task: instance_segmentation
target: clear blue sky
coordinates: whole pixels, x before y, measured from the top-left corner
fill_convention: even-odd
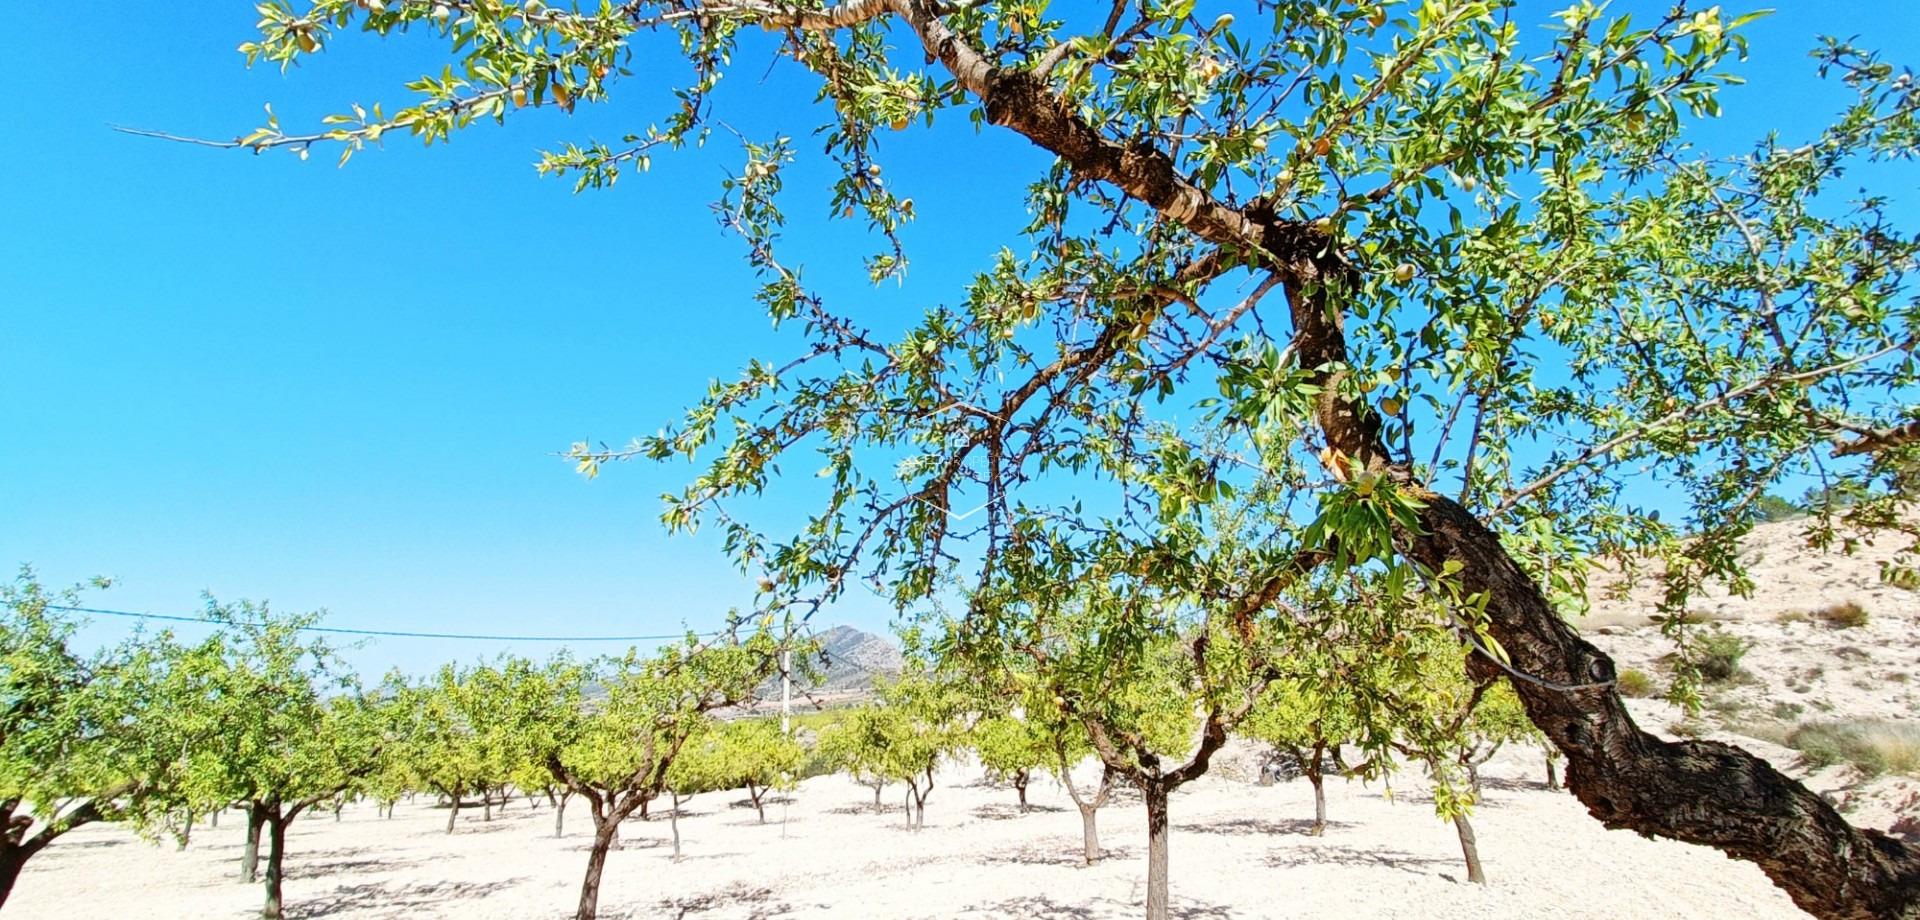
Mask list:
[[[128,4],[86,11],[51,4],[18,5],[0,39],[6,129],[0,138],[0,564],[33,563],[50,584],[109,574],[119,586],[89,599],[103,607],[191,615],[201,590],[297,609],[329,608],[331,626],[498,633],[654,633],[713,623],[753,594],[708,535],[668,539],[657,522],[658,497],[693,475],[689,466],[623,465],[588,483],[554,454],[583,438],[618,443],[655,430],[747,359],[788,356],[754,303],[739,244],[719,231],[706,206],[737,152],[731,142],[657,158],[654,172],[584,196],[530,169],[536,148],[640,130],[660,109],[635,96],[567,117],[551,109],[458,136],[451,147],[424,151],[405,139],[335,170],[330,156],[248,155],[115,135],[109,123],[228,138],[255,126],[269,100],[290,128],[355,102],[394,101],[428,62],[429,44],[348,37],[294,73],[245,68],[233,46],[252,37],[251,4]],[[821,230],[819,196],[794,205],[796,253],[830,296],[859,297],[881,327],[958,296],[960,284],[1024,223],[1021,188],[1047,162],[1023,141],[952,124],[902,133],[889,147],[888,174],[917,201],[910,282],[874,293],[826,254],[871,249],[840,222]],[[1920,61],[1920,4],[1863,1],[1798,4],[1752,28],[1751,85],[1727,97],[1727,116],[1700,136],[1730,153],[1773,126],[1796,136],[1834,110],[1844,93],[1815,83],[1806,53],[1823,30]],[[728,78],[719,114],[750,136],[787,133],[812,152],[811,86],[747,54]],[[387,640],[352,656],[365,672],[428,666],[503,649],[489,644]],[[869,598],[828,611],[823,620],[882,630],[891,613]],[[809,509],[804,487],[766,504],[769,528]],[[125,622],[100,619],[91,635],[119,635]]]

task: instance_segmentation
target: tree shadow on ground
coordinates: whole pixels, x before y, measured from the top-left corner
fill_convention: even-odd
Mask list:
[[[838,815],[866,815],[881,816],[887,814],[900,814],[904,809],[903,805],[884,803],[879,811],[875,811],[871,803],[852,806],[844,806],[828,809],[826,813]]]
[[[1198,824],[1176,824],[1174,830],[1178,833],[1196,833],[1235,836],[1262,836],[1295,835],[1308,836],[1314,822],[1309,819],[1276,819],[1236,818]],[[1351,827],[1351,823],[1328,821],[1325,827],[1330,831]]]
[[[292,896],[287,911],[288,917],[311,918],[338,916],[410,918],[425,915],[458,916],[460,912],[453,902],[483,898],[526,881],[525,876],[484,882],[437,882],[410,885],[373,883],[345,886],[316,897]],[[249,911],[249,918],[258,914],[254,911]]]
[[[789,903],[774,902],[772,889],[737,882],[729,887],[693,895],[663,899],[658,904],[658,912],[653,916],[662,916],[680,920],[696,914],[725,909],[730,917],[742,917],[746,920],[763,920],[789,912],[793,909]],[[739,908],[752,908],[746,914],[740,914]]]
[[[671,846],[670,840],[648,836],[635,836],[623,829],[619,846],[611,849],[610,853],[647,850]],[[591,850],[593,842],[592,834],[585,834],[579,843],[564,847],[565,849],[578,852],[587,852]]]
[[[974,860],[977,864],[989,866],[1000,865],[1057,866],[1084,867],[1084,847],[1078,844],[1068,847],[1031,843],[1019,845],[1010,849],[982,854]],[[1133,859],[1135,852],[1131,847],[1101,847],[1102,859],[1106,861]]]
[[[353,874],[388,871],[418,867],[423,863],[417,858],[371,857],[332,859],[295,859],[289,854],[287,870],[288,877],[296,879],[315,878],[338,874]]]
[[[1345,844],[1323,842],[1317,845],[1291,846],[1271,852],[1266,860],[1267,865],[1277,868],[1291,868],[1333,865],[1363,868],[1388,868],[1423,874],[1437,867],[1458,865],[1459,859],[1419,855],[1388,848],[1361,848]]]
[[[1072,903],[1057,901],[1045,894],[1004,900],[996,903],[975,905],[966,909],[965,914],[998,918],[1015,918],[1019,920],[1088,920],[1101,916],[1139,914],[1140,904],[1113,898],[1097,898]],[[1233,913],[1223,905],[1196,903],[1192,899],[1176,897],[1170,912],[1172,916],[1184,920],[1231,920]]]
[[[124,839],[110,838],[103,838],[92,840],[75,840],[63,838],[58,841],[58,846],[61,851],[68,852],[90,849],[103,849],[123,846],[130,842]]]
[[[970,811],[974,817],[986,820],[1009,820],[1024,817],[1030,814],[1047,814],[1065,812],[1063,807],[1040,805],[1029,805],[1024,813],[1017,804],[996,802],[980,805]]]

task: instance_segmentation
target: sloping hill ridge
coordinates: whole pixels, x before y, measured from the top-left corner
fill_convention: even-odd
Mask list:
[[[901,651],[890,639],[842,624],[817,635],[821,650],[811,663],[819,676],[816,681],[796,680],[795,695],[810,695],[816,698],[846,699],[863,697],[873,690],[876,679],[893,677],[900,673],[903,660]],[[781,687],[780,680],[777,676],[760,685],[756,692],[762,706],[779,701]]]
[[[900,649],[889,639],[842,624],[819,635],[821,650],[815,664],[820,669],[820,680],[809,689],[844,692],[872,689],[876,677],[891,677],[900,673],[903,661]]]

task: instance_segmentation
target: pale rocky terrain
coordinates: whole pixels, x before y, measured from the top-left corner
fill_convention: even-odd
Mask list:
[[[1261,788],[1247,781],[1252,754],[1238,743],[1213,774],[1176,795],[1173,803],[1172,880],[1176,916],[1196,920],[1279,917],[1512,918],[1786,918],[1803,916],[1757,869],[1708,849],[1603,829],[1566,791],[1547,789],[1538,749],[1510,749],[1488,766],[1486,797],[1473,816],[1490,885],[1466,885],[1453,828],[1436,819],[1416,770],[1396,775],[1391,800],[1382,785],[1330,779],[1328,835],[1307,837],[1312,793],[1304,780]],[[1100,813],[1108,860],[1093,868],[1080,866],[1080,821],[1063,789],[1040,779],[1030,789],[1033,813],[1017,813],[1012,791],[983,783],[978,766],[957,763],[944,770],[921,832],[903,829],[897,787],[883,815],[872,814],[870,792],[838,776],[810,779],[761,826],[739,795],[704,795],[688,801],[680,824],[686,858],[673,861],[663,802],[652,821],[625,825],[626,849],[611,855],[600,905],[606,918],[1018,918],[1090,920],[1139,916],[1144,884],[1144,811],[1135,795]],[[1807,774],[1798,753],[1778,743],[1801,721],[1850,718],[1915,721],[1920,653],[1920,595],[1880,584],[1878,562],[1906,544],[1885,538],[1851,556],[1811,554],[1793,521],[1762,527],[1746,545],[1757,593],[1749,600],[1710,591],[1692,611],[1752,644],[1736,679],[1710,687],[1707,709],[1693,718],[1656,698],[1629,701],[1639,723],[1666,736],[1702,734],[1743,745],[1830,796],[1856,824],[1884,829],[1920,815],[1920,783],[1910,777],[1865,778],[1845,765]],[[559,920],[570,918],[586,856],[588,817],[576,802],[563,838],[554,839],[552,810],[516,802],[489,823],[465,811],[457,834],[443,834],[444,813],[426,797],[383,820],[367,805],[302,820],[292,829],[286,890],[291,917]],[[240,834],[236,815],[216,829],[201,827],[186,852],[142,841],[119,826],[89,826],[56,843],[30,863],[5,911],[9,920],[104,918],[241,920],[258,915],[260,888],[233,882]],[[1648,620],[1659,587],[1648,580],[1617,599],[1601,599],[1579,627],[1627,668],[1643,670],[1663,689],[1670,644]],[[1847,629],[1799,615],[1848,600],[1868,610],[1867,624]]]
[[[1810,772],[1802,767],[1800,754],[1781,745],[1793,729],[1802,723],[1863,719],[1920,724],[1920,594],[1881,582],[1881,565],[1912,545],[1912,538],[1898,533],[1857,534],[1853,553],[1821,552],[1808,546],[1806,520],[1762,524],[1742,544],[1742,558],[1755,587],[1750,597],[1731,596],[1722,586],[1711,586],[1689,605],[1689,616],[1703,620],[1693,629],[1728,632],[1749,644],[1736,677],[1705,688],[1705,711],[1693,717],[1659,699],[1629,699],[1629,708],[1643,727],[1667,737],[1691,733],[1734,743],[1762,756],[1837,803],[1853,824],[1885,830],[1902,817],[1920,820],[1920,782],[1909,776],[1864,777],[1845,765]],[[1663,590],[1658,578],[1642,576],[1625,586],[1612,576],[1595,579],[1591,614],[1579,625],[1588,638],[1615,658],[1619,669],[1637,669],[1652,677],[1658,693],[1668,686],[1668,666],[1662,661],[1674,648],[1650,619]],[[1846,603],[1858,604],[1868,615],[1864,626],[1842,627],[1824,621],[1818,612]]]

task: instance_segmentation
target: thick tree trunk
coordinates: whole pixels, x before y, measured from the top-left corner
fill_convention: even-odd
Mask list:
[[[1561,685],[1603,684],[1569,691],[1522,680],[1511,681],[1532,719],[1567,757],[1568,786],[1603,825],[1716,847],[1731,856],[1755,862],[1805,911],[1832,920],[1920,917],[1920,852],[1877,831],[1853,828],[1823,799],[1743,749],[1713,741],[1665,742],[1638,729],[1612,685],[1616,669],[1609,658],[1568,628],[1490,532],[1459,505],[1435,494],[1421,513],[1428,533],[1412,538],[1414,556],[1435,569],[1450,559],[1461,560],[1464,593],[1486,593],[1493,637],[1505,648],[1515,669]],[[1477,654],[1468,665],[1480,677],[1503,673]]]
[[[190,808],[185,813],[181,828],[177,840],[177,851],[184,851],[188,849],[195,819],[194,814]]]
[[[26,847],[9,842],[0,847],[0,908],[4,906],[30,853]]]
[[[265,822],[269,843],[265,876],[265,902],[262,913],[262,920],[283,920],[282,884],[286,826],[291,816],[282,817],[276,814],[270,814]]]
[[[555,813],[554,836],[557,839],[563,836],[564,823],[567,800],[567,795],[562,795],[557,800],[555,806]]]
[[[265,810],[258,803],[250,803],[246,806],[247,818],[246,836],[240,860],[239,875],[240,881],[245,884],[254,884],[257,880],[257,871],[259,856],[259,841],[265,825]]]
[[[1467,878],[1470,883],[1485,884],[1486,880],[1478,853],[1476,838],[1466,814],[1458,814],[1453,820],[1462,850],[1467,872]]]
[[[449,797],[451,798],[445,830],[445,833],[451,835],[455,830],[457,816],[461,808],[461,793],[457,790]]]
[[[883,785],[876,784],[873,788],[874,790],[874,799],[873,810],[876,815],[883,813],[882,795]]]
[[[1010,128],[1063,159],[1081,180],[1109,183],[1209,241],[1276,271],[1286,285],[1292,316],[1294,362],[1323,393],[1317,412],[1329,455],[1392,475],[1406,493],[1423,501],[1419,533],[1404,533],[1415,557],[1434,571],[1457,561],[1463,595],[1486,594],[1490,634],[1509,654],[1513,668],[1563,686],[1514,681],[1531,718],[1567,756],[1570,788],[1604,825],[1706,845],[1757,864],[1806,911],[1835,920],[1920,916],[1920,850],[1876,831],[1852,828],[1826,801],[1745,751],[1713,741],[1663,742],[1637,728],[1612,686],[1613,663],[1569,628],[1505,551],[1498,538],[1460,505],[1415,483],[1383,443],[1379,416],[1362,402],[1341,396],[1336,376],[1352,363],[1344,335],[1342,297],[1356,283],[1336,244],[1303,222],[1278,217],[1259,198],[1244,208],[1229,206],[1187,180],[1164,151],[1111,139],[1060,100],[1044,78],[1026,69],[997,67],[942,20],[938,6],[921,0],[894,0],[888,5],[915,30],[929,58],[940,60],[961,87],[979,99],[989,123]],[[1476,657],[1474,670],[1490,674],[1495,666]],[[1283,583],[1277,578],[1266,589],[1276,597]]]
[[[1170,790],[1160,783],[1148,782],[1141,785],[1147,809],[1148,829],[1148,873],[1146,895],[1146,920],[1170,920],[1170,910],[1168,872],[1169,854],[1168,800]]]
[[[1029,771],[1023,768],[1015,773],[1013,779],[1013,784],[1017,792],[1020,813],[1028,813],[1030,809],[1027,797],[1027,792],[1030,775]]]
[[[594,838],[590,848],[588,864],[576,913],[575,920],[596,920],[598,894],[607,855],[613,845],[618,829],[618,817],[613,817],[603,821],[597,821]]]

